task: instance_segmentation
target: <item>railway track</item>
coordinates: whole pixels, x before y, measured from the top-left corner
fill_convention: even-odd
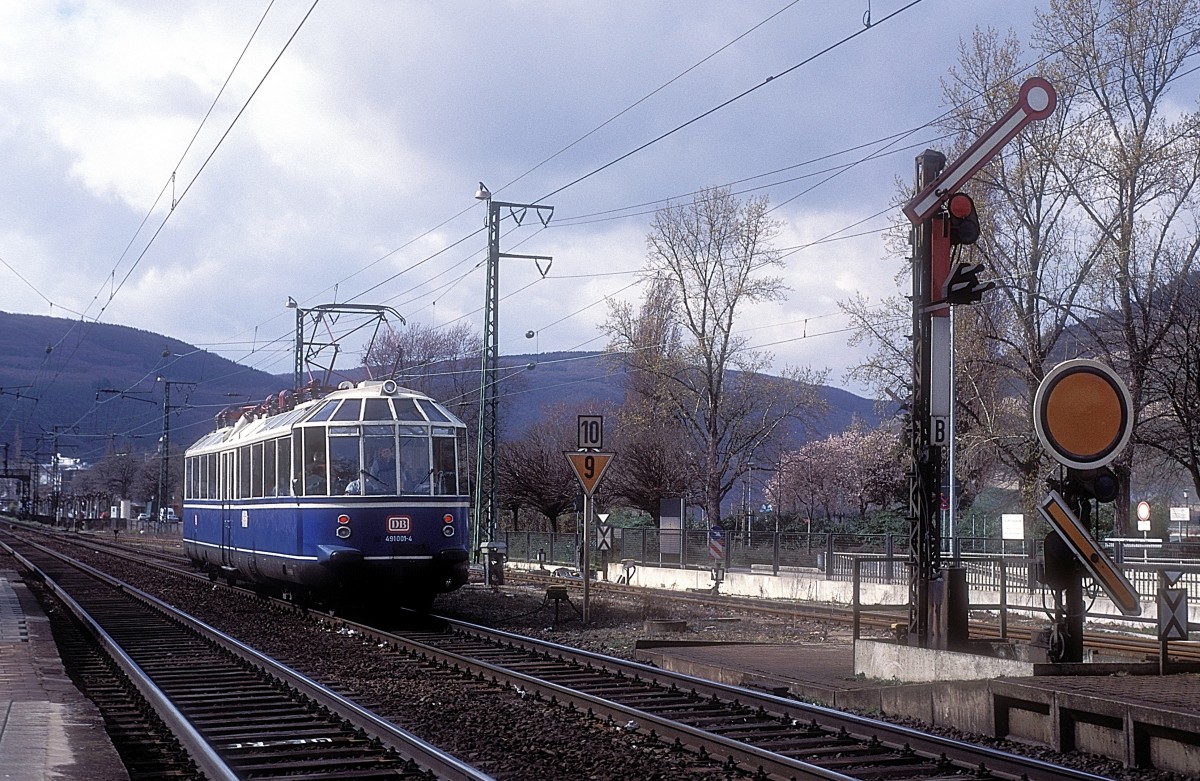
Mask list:
[[[834,605],[793,602],[774,604],[770,601],[695,592],[662,591],[600,581],[592,584],[593,592],[623,598],[641,598],[649,592],[668,596],[673,604],[694,604],[698,606],[732,608],[758,614],[824,621],[852,625],[855,619],[852,609]],[[1121,656],[1136,660],[1156,660],[1161,649],[1155,637],[1091,628],[1084,639],[1084,648],[1106,655]],[[160,544],[138,546],[137,541],[111,541],[98,535],[82,539],[81,543],[102,550],[128,554],[131,550],[162,565],[178,569],[188,569],[186,559],[180,550],[171,551]],[[868,608],[859,612],[858,620],[861,628],[885,632],[900,619],[896,611],[880,612]],[[570,579],[522,571],[508,572],[508,577],[515,582],[574,587],[582,585]],[[1171,660],[1178,662],[1200,662],[1200,642],[1174,641],[1169,648]],[[973,620],[969,624],[970,638],[977,640],[1000,640],[1002,635],[999,621]],[[1018,625],[1009,621],[1002,636],[1016,642],[1031,642],[1034,634],[1045,626]]]
[[[947,779],[957,777],[984,779],[1096,779],[1100,776],[863,717],[737,687],[729,686],[465,623],[449,621],[443,631],[375,635],[405,653],[509,685],[526,696],[585,711],[630,730],[646,733],[706,756],[724,759],[730,769],[740,768],[759,777],[786,779]]]
[[[448,624],[443,628],[390,633],[343,621],[341,625],[364,636],[399,663],[435,667],[435,674],[472,675],[480,687],[502,687],[533,703],[605,719],[612,729],[645,736],[725,765],[731,775],[744,774],[761,778],[1056,778],[1099,779],[1096,775],[943,738],[758,692],[730,687],[462,623]],[[818,607],[816,616],[832,621],[835,609]],[[728,598],[687,595],[688,599],[704,598],[729,607]],[[777,608],[795,617],[798,605]]]
[[[96,701],[134,778],[201,774],[210,779],[277,778],[431,779],[488,779],[487,775],[411,735],[334,692],[122,582],[40,546],[5,533],[0,542],[73,613],[84,631],[73,636],[64,656],[79,659],[83,690]]]

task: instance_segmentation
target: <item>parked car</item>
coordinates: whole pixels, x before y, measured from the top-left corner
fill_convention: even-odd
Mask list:
[[[136,517],[135,521],[138,523],[144,523],[150,521],[150,517],[149,513],[145,512],[140,512]]]
[[[177,522],[178,518],[173,508],[164,508],[166,509],[160,512],[160,520],[167,522]]]

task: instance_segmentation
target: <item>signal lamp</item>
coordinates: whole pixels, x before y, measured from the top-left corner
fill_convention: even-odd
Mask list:
[[[1106,466],[1097,469],[1085,470],[1067,468],[1067,481],[1070,487],[1082,495],[1096,499],[1099,503],[1109,503],[1114,501],[1119,493],[1119,481],[1114,471]]]
[[[980,236],[980,228],[977,214],[973,200],[970,196],[964,193],[954,193],[948,200],[946,206],[950,219],[950,240],[952,245],[961,244],[974,244]]]

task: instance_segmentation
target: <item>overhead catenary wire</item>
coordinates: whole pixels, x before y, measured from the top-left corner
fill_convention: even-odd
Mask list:
[[[549,327],[548,325],[547,327]],[[465,211],[465,210],[464,209],[464,211]],[[597,301],[597,303],[598,303],[598,302]]]

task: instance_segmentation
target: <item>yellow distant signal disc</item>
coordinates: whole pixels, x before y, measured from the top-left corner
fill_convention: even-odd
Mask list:
[[[1068,467],[1090,469],[1101,467],[1113,460],[1126,447],[1132,432],[1131,397],[1122,380],[1110,367],[1091,359],[1077,359],[1057,365],[1040,384],[1034,398],[1034,424],[1036,433],[1043,446],[1051,456]]]

